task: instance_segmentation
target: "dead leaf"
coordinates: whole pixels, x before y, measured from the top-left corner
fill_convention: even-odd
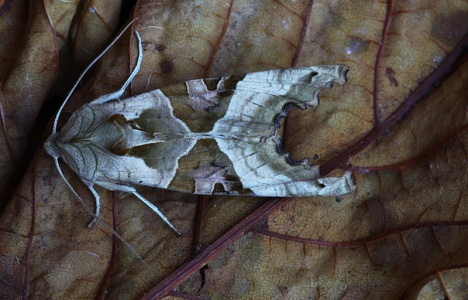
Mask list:
[[[294,66],[345,63],[351,68],[347,85],[324,91],[318,109],[292,112],[285,123],[285,145],[297,159],[308,156],[321,166],[322,173],[329,176],[347,170],[353,171],[357,184],[356,193],[338,197],[316,197],[305,199],[265,199],[242,197],[201,197],[155,189],[142,189],[142,194],[159,206],[183,235],[177,238],[158,217],[133,196],[97,189],[102,198],[102,218],[129,242],[142,257],[143,261],[99,225],[88,231],[85,227],[90,218],[68,190],[41,147],[0,219],[1,295],[10,298],[160,298],[165,296],[185,298],[386,299],[429,299],[431,294],[454,299],[466,297],[467,231],[467,125],[468,63],[466,59],[468,43],[468,3],[459,1],[401,1],[397,2],[329,1],[201,1],[148,1],[137,1],[133,16],[138,18],[131,30],[138,30],[144,41],[144,66],[132,84],[129,94],[138,94],[182,80]],[[35,95],[34,101],[24,96],[16,104],[19,122],[13,130],[2,122],[5,133],[27,136],[54,78],[48,69],[39,90],[22,82],[32,82],[44,60],[31,60],[31,69],[24,68],[14,52],[20,47],[20,32],[26,32],[28,42],[20,51],[26,53],[39,45],[56,45],[51,28],[36,41],[37,31],[23,29],[14,33],[2,24],[25,15],[26,7],[10,6],[18,11],[14,14],[0,7],[0,30],[10,32],[11,46],[0,47],[6,66],[2,71],[2,117],[9,108],[5,108],[5,77],[18,84],[8,89]],[[68,112],[98,96],[118,89],[133,68],[136,55],[136,40],[127,32],[105,56],[70,102]],[[96,19],[77,13],[81,22],[76,34],[92,41],[79,44],[83,52],[94,53],[99,37],[106,41],[112,29],[90,38]],[[53,15],[49,2],[45,9],[29,10],[48,12],[40,20],[51,19],[59,35],[69,35],[73,8]],[[65,174],[81,196],[92,206],[92,196],[74,174],[65,167]],[[55,46],[43,53],[54,65],[58,50]],[[11,144],[5,137],[0,146],[8,150]],[[38,21],[38,14],[30,13],[30,23]],[[95,7],[107,2],[89,1]],[[24,151],[13,153],[21,158]]]
[[[48,91],[56,79],[58,61],[57,48],[53,28],[50,24],[43,5],[35,1],[30,3],[29,8],[22,4],[6,2],[0,10],[0,27],[2,31],[2,40],[5,36],[6,46],[2,46],[2,59],[5,63],[0,68],[0,111],[1,115],[0,148],[2,155],[0,166],[0,192],[2,207],[8,201],[12,191],[12,185],[17,184],[17,176],[21,176],[20,172],[24,170],[24,159],[31,139],[30,135],[39,112],[47,97]],[[24,27],[25,15],[29,18],[28,25]]]

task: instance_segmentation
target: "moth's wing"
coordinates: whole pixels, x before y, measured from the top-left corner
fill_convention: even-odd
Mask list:
[[[306,106],[315,107],[319,105],[319,94],[322,89],[328,87],[332,87],[333,83],[338,83],[341,85],[346,82],[346,74],[349,68],[345,65],[327,65],[323,66],[315,66],[274,70],[260,72],[250,73],[237,83],[235,93],[231,102],[232,107],[226,116],[227,118],[240,120],[249,122],[253,120],[261,123],[269,123],[274,122],[278,115],[284,112],[288,105],[293,104],[305,110]]]
[[[335,195],[347,193],[353,189],[354,185],[350,174],[346,174],[341,177],[325,179],[320,178],[318,165],[309,165],[306,159],[301,165],[291,164],[285,155],[279,151],[280,140],[276,135],[279,117],[285,115],[291,104],[302,108],[318,105],[318,94],[323,87],[330,87],[334,82],[345,83],[347,67],[342,65],[297,68],[251,73],[235,82],[228,77],[213,83],[207,80],[190,81],[186,83],[188,97],[174,94],[170,96],[173,107],[186,104],[191,107],[189,116],[174,108],[174,113],[190,126],[194,132],[205,132],[210,128],[209,136],[213,139],[201,139],[187,155],[181,158],[176,176],[168,188],[201,194],[220,193],[232,194],[234,193],[251,194],[259,196],[294,196]]]

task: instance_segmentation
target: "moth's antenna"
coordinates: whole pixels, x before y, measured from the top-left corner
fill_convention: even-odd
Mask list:
[[[65,177],[60,167],[58,160],[58,158],[54,157],[54,161],[59,174],[64,181],[79,201],[87,211],[90,215],[91,215],[100,223],[113,234],[122,242],[131,249],[140,260],[143,260],[133,247],[114,230],[92,211],[90,207],[84,202]]]
[[[55,163],[56,168],[60,176],[75,196],[83,206],[87,212],[91,215],[100,223],[114,235],[132,251],[139,259],[143,261],[143,260],[133,247],[114,230],[92,211],[90,207],[85,203],[65,177],[61,169],[56,155],[52,155]],[[81,74],[72,88],[68,94],[66,98],[60,107],[54,120],[52,134],[57,134],[57,128],[58,120],[63,109],[66,104],[76,88],[84,76],[95,63],[108,51],[123,34],[137,19],[137,17],[130,22],[102,52],[89,64]]]
[[[57,132],[57,128],[58,120],[60,116],[61,112],[71,96],[78,85],[83,78],[84,76],[95,63],[108,51],[123,34],[137,19],[138,18],[135,18],[127,25],[125,27],[108,46],[89,64],[81,74],[72,88],[68,94],[66,98],[60,107],[54,120],[53,128],[52,130],[52,134],[55,134]]]

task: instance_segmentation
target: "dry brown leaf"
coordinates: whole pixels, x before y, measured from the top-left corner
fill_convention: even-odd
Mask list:
[[[468,46],[468,3],[461,1],[263,1],[219,1],[138,1],[134,9],[138,21],[131,26],[142,35],[145,50],[143,65],[128,94],[138,94],[169,84],[195,78],[294,66],[345,63],[351,67],[348,85],[323,92],[320,106],[315,110],[293,111],[287,121],[285,131],[286,145],[297,159],[308,155],[321,165],[322,173],[329,175],[347,170],[353,170],[357,185],[356,193],[338,197],[317,197],[305,199],[267,199],[240,197],[202,197],[154,189],[143,189],[142,194],[156,204],[183,233],[177,238],[158,217],[133,196],[97,189],[102,198],[102,218],[126,239],[145,260],[141,260],[107,231],[96,225],[92,230],[84,228],[90,218],[65,186],[41,147],[0,219],[1,295],[10,298],[158,298],[162,297],[200,299],[250,298],[301,299],[431,299],[432,295],[454,299],[467,298],[466,269],[468,261],[467,142],[468,64],[466,50]],[[26,32],[29,43],[20,51],[28,54],[38,33],[27,28],[12,32],[5,24],[16,24],[27,8],[12,6],[18,10],[13,15],[0,7],[0,30],[8,32],[9,45],[0,48],[6,67],[2,71],[2,117],[5,113],[5,78],[17,78],[8,89],[23,93],[35,92],[36,101],[19,95],[19,116],[29,122],[15,125],[27,136],[37,114],[26,114],[21,109],[42,105],[54,76],[45,75],[39,89],[28,87],[23,81],[33,77],[45,60],[31,61],[32,68],[18,73],[22,66],[15,53],[21,44],[19,34]],[[128,32],[104,57],[99,67],[72,99],[67,112],[98,96],[118,89],[130,73],[136,58],[136,40]],[[79,47],[85,52],[94,53],[98,41],[107,40],[113,29],[101,31],[91,38],[96,19],[80,14],[76,36],[86,37]],[[52,15],[52,2],[42,9],[54,25],[58,35],[65,41],[72,21],[72,6]],[[81,195],[93,206],[92,195],[73,173],[65,167],[65,175]],[[39,45],[55,45],[53,30],[42,32]],[[55,46],[41,55],[54,62],[59,52]],[[2,151],[10,146],[6,139],[0,141]],[[38,22],[38,14],[30,13],[30,22]],[[96,8],[107,1],[88,1]],[[4,131],[11,135],[13,131],[3,123]]]
[[[0,110],[1,116],[0,147],[1,158],[0,163],[0,203],[6,203],[18,176],[22,176],[19,172],[24,171],[24,160],[31,138],[30,134],[33,129],[34,123],[48,95],[49,90],[55,81],[58,69],[58,53],[54,30],[50,23],[43,4],[37,1],[31,1],[28,7],[20,3],[11,3],[7,1],[0,9],[0,28],[2,32],[2,43],[6,42],[5,46],[1,47],[3,65],[0,65]],[[27,15],[28,20],[27,27],[23,26]]]
[[[83,69],[104,49],[111,40],[118,28],[118,25],[121,5],[120,1],[99,1],[87,0],[82,3],[80,11],[77,17],[78,21],[71,37],[75,42],[74,49],[74,58],[76,63]]]

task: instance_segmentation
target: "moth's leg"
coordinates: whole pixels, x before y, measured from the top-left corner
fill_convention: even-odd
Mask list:
[[[106,102],[112,100],[120,98],[125,91],[125,90],[130,83],[136,75],[140,69],[143,55],[142,50],[142,44],[141,39],[139,33],[136,31],[134,32],[137,38],[138,44],[138,56],[136,64],[132,72],[126,81],[123,85],[119,90],[109,94],[101,96],[94,100],[89,103],[93,104],[101,104]]]
[[[88,187],[91,192],[95,198],[95,217],[93,217],[92,221],[86,226],[89,228],[91,228],[97,220],[97,219],[95,218],[99,216],[100,208],[100,198],[99,194],[96,191],[93,186],[93,183],[85,181],[83,181]]]
[[[142,196],[136,192],[133,192],[134,195],[142,201],[148,206],[163,219],[163,221],[167,224],[180,236],[181,234],[172,224],[168,219],[157,207],[147,200]]]
[[[148,206],[163,219],[163,221],[167,224],[179,235],[181,235],[179,231],[175,228],[165,215],[154,205],[137,192],[133,187],[121,185],[116,184],[107,182],[94,182],[94,183],[107,189],[113,191],[121,191],[131,193],[133,194],[142,201]]]

